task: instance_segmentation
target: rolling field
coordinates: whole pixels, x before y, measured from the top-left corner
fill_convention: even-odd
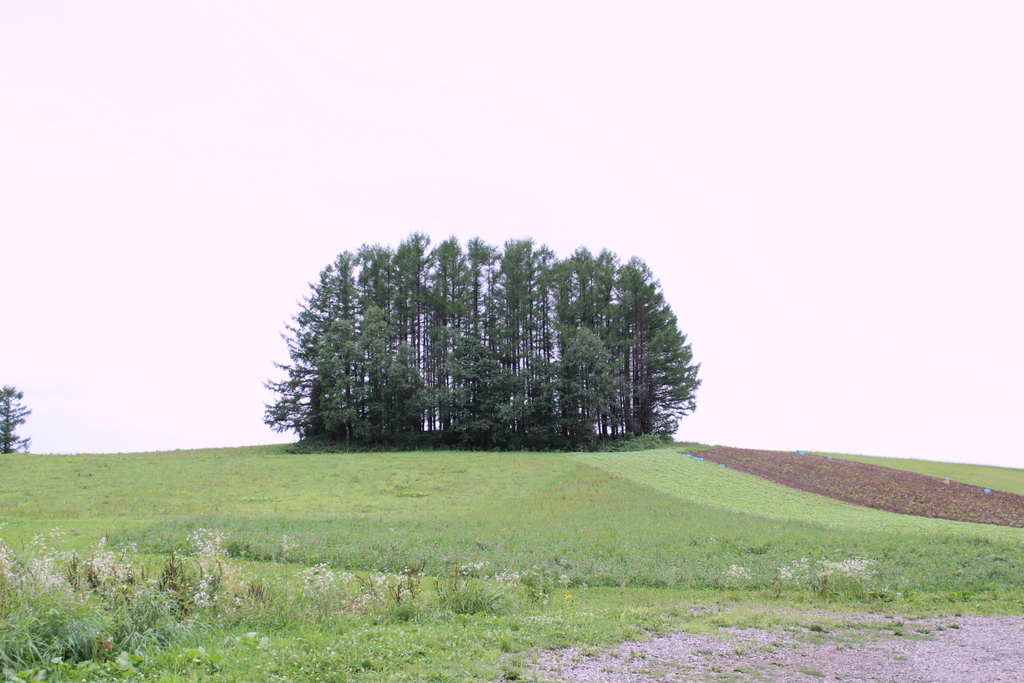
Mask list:
[[[651,451],[625,454],[599,454],[575,456],[581,461],[688,501],[756,516],[784,520],[809,522],[831,528],[876,532],[881,530],[905,534],[928,534],[984,538],[1020,544],[1024,543],[1024,529],[903,515],[855,505],[786,487],[755,476],[727,468],[720,468],[710,461],[700,462],[671,451]]]
[[[866,463],[802,453],[716,447],[699,452],[703,459],[790,488],[873,509],[915,516],[1020,528],[1024,528],[1024,496],[999,490]]]
[[[821,452],[816,452],[812,454],[838,458],[912,472],[941,479],[948,478],[953,481],[1024,495],[1024,469],[1008,468],[991,466],[884,457],[859,455],[850,455]]]
[[[139,454],[3,457],[0,484],[0,531],[10,566],[28,576],[48,558],[58,568],[72,548],[85,560],[109,552],[92,550],[101,537],[150,584],[133,581],[134,591],[161,590],[178,599],[154,642],[99,634],[92,656],[61,660],[98,662],[106,673],[73,671],[76,679],[117,674],[116,655],[142,675],[167,680],[330,680],[488,680],[516,676],[531,648],[604,643],[668,628],[708,628],[714,621],[791,620],[793,606],[899,611],[1021,612],[1024,604],[1024,530],[882,513],[782,487],[739,472],[683,458],[674,450],[597,454],[517,453],[427,453],[295,454],[276,446]],[[44,597],[5,591],[0,570],[0,610],[7,610],[7,624],[0,627],[0,654],[25,635]],[[116,592],[82,574],[68,591],[84,591],[66,610],[95,606],[94,622],[125,623],[122,602],[104,603]],[[731,604],[734,617],[694,617],[692,604]],[[58,527],[64,535],[40,538]]]

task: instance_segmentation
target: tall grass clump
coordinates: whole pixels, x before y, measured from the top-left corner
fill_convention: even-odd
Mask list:
[[[507,576],[504,581],[485,581],[476,574],[485,567],[485,562],[461,566],[457,562],[450,572],[434,581],[440,609],[455,614],[479,614],[498,615],[510,612],[515,606],[509,591],[503,587],[522,582],[519,575]]]
[[[93,661],[108,661],[131,655],[138,656],[194,636],[212,618],[242,606],[249,591],[222,549],[223,536],[200,529],[189,539],[196,551],[186,560],[173,552],[161,569],[151,573],[130,546],[117,553],[107,548],[105,539],[86,556],[54,547],[61,534],[57,531],[35,537],[23,553],[16,553],[0,540],[0,667],[9,671],[34,666]]]
[[[280,588],[273,602],[277,611],[292,614],[291,621],[322,622],[343,618],[365,616],[394,618],[408,620],[420,615],[425,609],[422,593],[423,563],[407,565],[397,573],[357,574],[334,569],[324,562],[300,571],[291,583]]]
[[[806,558],[802,558],[779,568],[775,585],[778,593],[782,593],[785,588],[808,591],[819,598],[831,601],[844,601],[863,602],[880,599],[884,600],[893,598],[890,590],[875,584],[875,579],[878,574],[875,560],[860,558],[852,558],[834,562],[825,560],[811,561]]]

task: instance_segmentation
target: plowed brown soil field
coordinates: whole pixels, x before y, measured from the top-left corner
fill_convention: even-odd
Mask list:
[[[700,451],[699,456],[707,460],[796,489],[875,509],[926,517],[1024,528],[1024,496],[993,490],[986,494],[983,488],[875,465],[811,455],[782,452],[719,447]]]

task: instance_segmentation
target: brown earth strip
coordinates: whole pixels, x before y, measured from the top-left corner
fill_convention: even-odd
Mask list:
[[[1024,528],[1024,496],[994,490],[985,494],[984,488],[875,465],[811,455],[782,452],[718,447],[698,452],[704,459],[796,489],[875,509],[917,516]]]

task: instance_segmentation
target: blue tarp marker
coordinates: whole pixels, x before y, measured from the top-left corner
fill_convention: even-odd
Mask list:
[[[831,456],[827,456],[828,461],[829,460],[833,460],[833,457]]]
[[[693,459],[696,461],[703,461],[704,459],[705,458],[698,457]]]
[[[692,455],[688,453],[686,453],[685,452],[684,457],[692,457]]]
[[[726,466],[725,464],[721,464],[719,465],[721,468],[725,468]]]
[[[799,455],[804,455],[804,452],[800,450],[796,450],[795,453]]]
[[[984,491],[986,493],[991,493],[991,489],[987,488],[985,488]]]

